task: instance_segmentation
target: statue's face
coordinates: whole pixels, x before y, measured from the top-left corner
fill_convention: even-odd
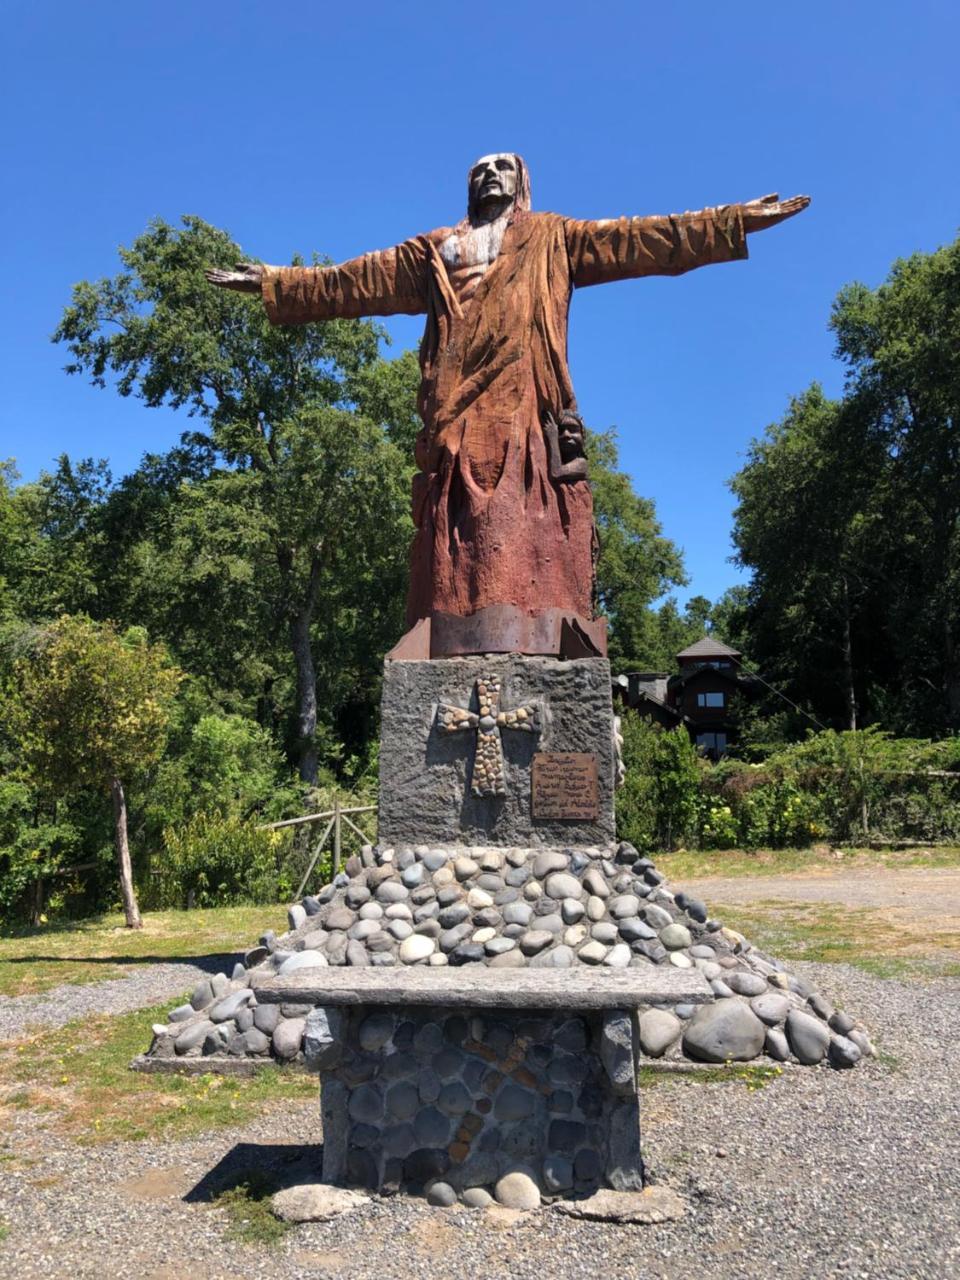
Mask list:
[[[569,462],[576,458],[584,456],[585,448],[584,429],[582,421],[579,416],[569,411],[565,411],[560,418],[558,443],[562,461]]]
[[[488,202],[516,198],[518,176],[515,158],[509,154],[494,154],[482,158],[475,164],[470,173],[469,184],[471,209]]]

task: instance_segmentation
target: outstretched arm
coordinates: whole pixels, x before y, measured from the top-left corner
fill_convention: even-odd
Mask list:
[[[275,324],[292,325],[337,318],[354,318],[373,315],[418,314],[427,310],[427,241],[419,236],[390,249],[374,253],[331,267],[278,267],[240,262],[233,272],[211,267],[204,274],[212,285],[242,292],[261,293],[270,321]]]
[[[747,257],[746,236],[781,222],[808,207],[810,197],[800,196],[781,202],[775,194],[742,204],[728,205],[675,215],[596,221],[566,220],[566,236],[573,284],[578,287],[647,275],[678,275],[697,267]]]

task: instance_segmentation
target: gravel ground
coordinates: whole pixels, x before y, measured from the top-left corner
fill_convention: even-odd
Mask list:
[[[831,903],[851,909],[866,908],[896,911],[902,918],[932,925],[941,931],[957,927],[960,922],[960,868],[868,868],[860,870],[841,870],[825,869],[819,873],[802,872],[760,877],[703,877],[685,881],[680,877],[670,884],[672,888],[687,888],[714,907],[729,904],[749,905],[764,901],[776,900],[803,903]]]
[[[162,1145],[149,1142],[85,1148],[50,1140],[42,1113],[16,1113],[5,1150],[24,1157],[0,1164],[0,1216],[11,1228],[0,1248],[0,1277],[135,1277],[139,1280],[251,1280],[319,1276],[405,1280],[409,1277],[508,1279],[602,1276],[759,1280],[832,1276],[911,1280],[960,1274],[960,1061],[955,1040],[960,981],[948,979],[922,983],[883,981],[844,967],[797,964],[831,999],[863,1016],[887,1059],[844,1073],[823,1069],[795,1069],[767,1087],[753,1092],[739,1084],[690,1084],[670,1079],[643,1093],[646,1158],[654,1179],[674,1185],[690,1204],[685,1220],[655,1227],[621,1226],[572,1220],[546,1210],[513,1218],[504,1211],[440,1210],[408,1199],[373,1200],[360,1211],[331,1224],[298,1226],[275,1246],[246,1246],[227,1239],[225,1215],[209,1201],[231,1169],[275,1167],[287,1182],[303,1181],[303,1141],[319,1142],[319,1118],[314,1104],[284,1107],[235,1132]],[[316,1165],[315,1146],[305,1156]]]
[[[99,1014],[118,1014],[161,1003],[191,989],[201,980],[230,962],[226,957],[211,957],[211,962],[202,967],[181,963],[161,963],[131,968],[124,977],[93,984],[63,984],[36,995],[9,997],[0,996],[0,1041],[15,1039],[31,1027],[63,1025],[76,1019]],[[144,1035],[149,1042],[149,1026]]]

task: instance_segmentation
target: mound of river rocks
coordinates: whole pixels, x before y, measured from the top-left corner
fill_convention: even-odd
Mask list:
[[[302,1064],[305,1023],[314,1005],[257,1003],[252,979],[326,966],[487,965],[492,967],[669,966],[702,971],[716,997],[712,1004],[639,1011],[639,1041],[643,1057],[666,1062],[725,1063],[767,1059],[779,1063],[849,1067],[875,1053],[864,1027],[739,934],[709,916],[706,904],[684,893],[672,893],[652,861],[626,842],[608,848],[544,849],[515,848],[365,847],[322,892],[288,908],[289,931],[279,938],[269,931],[236,965],[230,978],[222,973],[200,983],[189,1002],[170,1011],[166,1024],[155,1024],[152,1046],[140,1064],[155,1069],[198,1069],[183,1059],[207,1059],[209,1071],[245,1060]]]

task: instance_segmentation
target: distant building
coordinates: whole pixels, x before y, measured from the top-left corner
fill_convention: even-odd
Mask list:
[[[712,759],[719,759],[736,741],[737,726],[733,717],[734,700],[737,695],[751,697],[757,689],[758,680],[742,672],[740,652],[709,637],[705,637],[677,654],[678,671],[673,674],[654,672],[639,672],[618,676],[614,682],[614,692],[624,703],[665,728],[686,727],[694,744]]]

